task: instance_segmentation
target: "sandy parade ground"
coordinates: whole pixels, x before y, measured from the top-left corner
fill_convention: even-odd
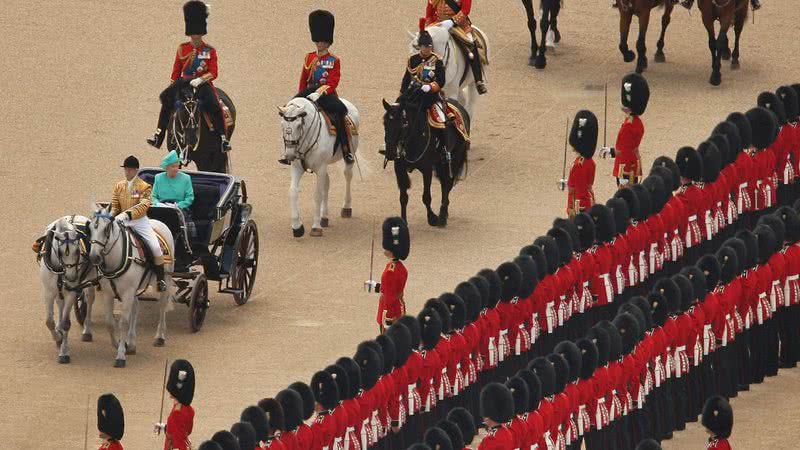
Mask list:
[[[140,308],[138,354],[130,357],[126,369],[116,369],[100,301],[94,311],[94,343],[81,342],[77,325],[72,330],[72,364],[58,365],[56,348],[46,328],[38,269],[29,245],[52,220],[69,213],[89,214],[93,200],[109,200],[113,183],[121,178],[120,161],[135,153],[146,166],[156,166],[163,154],[143,144],[157,122],[158,94],[167,84],[176,45],[184,40],[181,1],[108,2],[87,0],[68,4],[26,0],[3,1],[5,62],[0,84],[4,130],[0,152],[0,186],[6,211],[0,227],[0,295],[4,311],[0,320],[0,449],[40,448],[43,440],[69,449],[83,446],[87,396],[91,397],[90,448],[94,441],[94,399],[103,392],[115,392],[126,410],[126,449],[159,448],[164,440],[151,434],[158,415],[164,359],[189,358],[197,372],[195,445],[234,422],[242,409],[344,356],[351,356],[358,342],[374,336],[377,296],[364,293],[373,224],[400,212],[393,170],[383,170],[378,148],[383,140],[381,99],[396,97],[408,53],[408,35],[424,12],[424,0],[359,2],[353,0],[213,1],[207,41],[220,51],[219,82],[235,101],[239,116],[233,140],[233,173],[246,181],[261,239],[260,267],[254,293],[248,305],[237,307],[230,296],[213,293],[205,327],[197,334],[190,333],[186,308],[179,304],[168,316],[167,347],[151,347],[158,312],[152,303]],[[612,144],[623,115],[619,108],[619,79],[635,67],[624,63],[617,49],[618,14],[607,0],[568,0],[558,20],[563,39],[556,52],[548,52],[548,69],[539,72],[528,65],[528,36],[522,5],[512,0],[477,0],[472,20],[490,35],[492,52],[488,75],[489,94],[479,99],[467,180],[452,192],[448,228],[432,228],[426,225],[419,174],[413,174],[409,218],[412,240],[406,303],[414,315],[428,298],[440,295],[484,267],[496,267],[549,228],[553,217],[565,215],[566,194],[556,189],[562,166],[565,120],[581,108],[592,109],[602,121],[604,83],[609,85],[608,141]],[[792,0],[767,0],[742,36],[742,69],[734,73],[724,61],[722,86],[709,86],[710,58],[699,12],[676,7],[667,37],[667,64],[653,63],[659,20],[651,21],[648,79],[652,95],[644,120],[647,132],[641,147],[645,169],[661,154],[672,156],[681,145],[697,145],[728,112],[750,109],[760,91],[800,81],[800,11]],[[295,92],[303,54],[313,49],[307,30],[307,13],[320,6],[335,12],[337,24],[334,52],[342,58],[343,79],[338,92],[359,107],[362,119],[359,174],[354,177],[354,218],[338,218],[343,195],[341,166],[334,167],[331,185],[331,226],[322,238],[291,238],[288,201],[288,168],[277,163],[282,147],[277,111]],[[735,423],[732,443],[735,448],[792,449],[800,435],[800,369],[786,371],[734,399]],[[697,423],[664,444],[665,449],[704,449],[706,436]],[[612,162],[597,159],[596,197],[604,201],[613,193]],[[311,226],[313,176],[304,179],[300,206],[307,231]],[[434,186],[434,206],[438,208],[438,185]]]

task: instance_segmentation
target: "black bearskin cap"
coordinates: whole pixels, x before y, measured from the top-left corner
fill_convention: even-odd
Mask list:
[[[398,321],[406,327],[410,334],[410,349],[415,350],[419,349],[421,337],[421,325],[416,317],[409,315],[403,315]],[[396,349],[399,353],[398,341],[394,339],[394,335],[390,337],[395,341]],[[400,367],[400,364],[396,364],[396,367]]]
[[[773,143],[777,135],[776,131],[778,126],[777,119],[773,113],[763,107],[758,107],[750,110],[745,114],[751,126],[752,132],[752,146],[758,149],[765,149]]]
[[[642,314],[644,319],[644,332],[648,331],[653,328],[653,322],[652,311],[650,303],[645,297],[641,296],[634,296],[628,301],[632,304],[636,306]]]
[[[736,250],[729,246],[722,246],[716,253],[716,257],[721,267],[720,278],[722,284],[729,284],[740,272]]]
[[[490,383],[481,391],[480,398],[480,409],[482,417],[487,417],[497,423],[505,423],[510,421],[514,416],[514,403],[512,395],[509,389],[501,383]]]
[[[469,324],[478,319],[481,308],[481,296],[477,287],[472,282],[461,282],[456,286],[454,291],[456,295],[462,299],[465,309],[465,325]]]
[[[537,376],[540,382],[542,397],[550,397],[556,393],[556,378],[555,369],[551,361],[544,357],[537,357],[528,364],[528,368]]]
[[[777,121],[778,128],[786,123],[787,117],[783,101],[774,93],[766,91],[761,93],[760,93],[757,99],[757,103],[759,107],[763,107],[773,113]]]
[[[656,177],[662,179],[662,189],[663,187],[661,207],[663,207],[672,195],[673,189],[674,175],[672,171],[662,166],[655,166],[651,169],[649,178]],[[649,186],[648,188],[651,192],[653,196],[652,190]],[[680,180],[679,176],[677,180]]]
[[[427,300],[423,306],[423,308],[430,308],[436,311],[441,322],[441,334],[449,334],[452,329],[452,322],[449,308],[439,297],[438,299],[434,298]]]
[[[580,252],[579,243],[580,237],[576,226],[573,220],[562,218],[555,218],[552,224],[553,228],[559,228],[565,230],[569,234],[571,245],[572,251],[576,252]]]
[[[505,262],[498,266],[496,271],[501,280],[501,294],[500,299],[504,302],[509,302],[516,296],[520,289],[522,278],[522,273],[519,267],[512,262]]]
[[[707,400],[703,408],[701,422],[704,427],[710,431],[717,437],[726,439],[730,437],[733,425],[733,412],[731,407],[727,400],[720,396],[714,396]]]
[[[651,439],[646,439],[641,441],[640,441],[635,450],[663,450],[658,441]]]
[[[576,215],[573,219],[578,233],[578,241],[580,244],[580,251],[584,251],[587,250],[593,246],[595,241],[595,226],[591,216],[584,212]]]
[[[661,292],[653,291],[647,295],[647,299],[650,304],[654,325],[659,326],[663,326],[669,314],[669,303],[666,298]]]
[[[399,217],[390,217],[385,220],[382,227],[382,245],[383,249],[391,252],[396,259],[404,260],[408,257],[410,249],[410,237],[409,230],[405,221]]]
[[[694,285],[685,274],[681,273],[672,276],[672,278],[678,288],[679,294],[677,304],[667,296],[668,312],[671,315],[675,315],[687,309],[697,300],[704,299],[705,295],[699,296],[694,291]],[[700,286],[698,282],[698,288],[702,288],[702,292],[706,292],[705,285]]]
[[[787,122],[797,122],[800,111],[800,106],[797,92],[790,86],[782,86],[777,89],[776,93],[783,103]]]
[[[663,277],[656,281],[653,286],[652,291],[661,294],[666,302],[666,310],[668,314],[678,311],[681,307],[681,302],[682,294],[680,288],[674,278]],[[654,321],[658,323],[655,317],[654,315]]]
[[[630,223],[630,213],[626,202],[620,198],[611,198],[606,202],[606,206],[611,210],[614,218],[615,226],[615,230],[617,234],[624,234],[626,231]]]
[[[544,277],[548,275],[548,268],[547,259],[542,248],[533,244],[531,244],[524,247],[520,250],[520,255],[527,255],[531,257],[534,261],[537,269],[538,281],[541,281]]]
[[[598,134],[598,121],[595,115],[591,111],[585,110],[581,110],[576,115],[573,121],[571,130],[569,136],[569,143],[579,154],[585,158],[592,158],[596,149]]]
[[[642,115],[645,111],[648,104],[650,93],[648,84],[646,80],[642,75],[636,73],[632,73],[623,77],[621,87],[621,101],[624,108],[630,111],[630,114],[637,116]]]
[[[424,349],[431,350],[435,348],[441,338],[442,328],[442,320],[434,308],[425,308],[419,313],[418,318],[421,328],[421,342]]]
[[[191,405],[193,399],[195,387],[195,373],[193,367],[189,361],[182,359],[178,359],[173,362],[170,368],[166,389],[178,402],[184,405]]]
[[[651,206],[650,211],[651,215],[659,213],[669,199],[664,179],[660,174],[651,174],[642,181],[642,186],[647,192],[651,200]],[[662,168],[657,168],[658,171],[667,170]]]
[[[444,293],[438,298],[448,309],[450,316],[451,330],[460,330],[464,328],[466,319],[466,307],[464,302],[461,297],[453,293]]]
[[[728,163],[735,161],[738,155],[743,149],[741,140],[738,129],[734,123],[730,121],[723,121],[716,126],[713,131],[713,134],[720,134],[726,137],[728,145]]]
[[[642,184],[634,184],[631,188],[638,198],[639,208],[639,214],[635,218],[640,221],[645,220],[651,216],[653,212],[653,200],[650,195],[650,193]]]
[[[702,159],[702,180],[707,183],[711,183],[717,179],[722,166],[722,162],[721,153],[713,141],[709,140],[703,142],[698,146],[697,151]]]
[[[670,192],[677,190],[680,187],[681,183],[680,177],[681,175],[680,169],[675,161],[667,156],[660,156],[654,160],[652,168],[658,167],[662,167],[670,171],[671,175],[671,182],[667,183],[668,180],[665,179],[666,186]]]
[[[570,370],[569,371],[568,382],[574,382],[580,377],[582,366],[582,357],[581,352],[577,345],[571,341],[562,341],[554,347],[554,352],[562,356],[567,362]]]
[[[637,322],[638,328],[637,330],[639,334],[636,338],[637,339],[637,343],[643,339],[647,326],[647,324],[643,313],[638,306],[629,300],[629,301],[623,304],[619,308],[618,313],[627,313],[633,316]]]
[[[543,250],[547,263],[547,269],[549,274],[553,274],[562,265],[562,261],[558,245],[553,237],[547,236],[540,236],[532,243]]]
[[[387,337],[389,337],[394,345],[395,353],[394,367],[401,367],[405,364],[413,349],[412,338],[408,327],[401,322],[396,322],[389,327],[385,333]]]
[[[312,42],[327,42],[331,44],[333,43],[335,24],[335,18],[331,12],[323,10],[315,10],[309,14],[309,26]]]
[[[394,352],[394,345],[390,338],[384,335],[379,335],[375,340],[362,342],[357,348],[353,358],[359,367],[362,386],[363,390],[369,390],[376,384],[385,370],[391,371],[395,355]],[[389,367],[386,366],[383,353],[384,345],[386,346],[388,354],[386,359],[389,361]]]
[[[423,439],[424,443],[432,450],[454,450],[453,445],[447,433],[439,427],[431,427],[425,433]]]
[[[350,383],[348,375],[344,368],[335,364],[327,366],[324,370],[329,373],[330,373],[337,387],[340,402],[349,399],[349,389]]]
[[[554,393],[557,394],[563,392],[569,382],[570,368],[566,359],[562,356],[556,353],[552,353],[547,356],[547,358],[553,365],[555,373],[555,389]]]
[[[490,297],[491,297],[490,283],[486,278],[482,276],[477,275],[470,278],[468,282],[474,286],[480,296],[480,304],[479,309],[482,309],[488,307]]]
[[[590,340],[596,347],[597,351],[597,359],[598,357],[597,367],[601,367],[607,365],[609,361],[610,343],[610,339],[607,332],[596,326],[589,329],[586,333],[586,338]]]
[[[617,328],[608,320],[604,320],[597,323],[597,326],[601,328],[608,333],[609,339],[609,363],[617,360],[621,357],[622,349],[622,339]]]
[[[777,243],[774,233],[770,227],[762,224],[761,225],[757,225],[753,232],[757,240],[758,250],[758,264],[764,264],[768,262],[770,258],[776,251]]]
[[[576,341],[576,346],[578,347],[581,357],[581,364],[580,379],[587,380],[591,378],[598,365],[598,350],[596,345],[589,338],[581,338]]]
[[[521,271],[522,277],[519,290],[517,293],[517,298],[524,299],[530,297],[533,293],[538,283],[538,269],[533,259],[528,255],[519,255],[513,259],[513,263],[517,265]]]
[[[529,411],[537,409],[542,397],[541,384],[537,375],[531,370],[527,368],[523,368],[517,372],[517,376],[521,378],[525,382],[528,389],[528,403]]]
[[[457,424],[448,420],[440,420],[436,425],[437,428],[439,428],[445,432],[449,438],[453,448],[457,450],[462,450],[464,447],[464,442],[462,432]]]
[[[691,285],[692,301],[704,301],[705,297],[719,284],[721,273],[721,268],[716,258],[713,254],[708,254],[700,258],[696,266],[688,266],[683,268],[680,273],[688,279]]]
[[[389,374],[394,369],[394,365],[397,357],[397,352],[394,340],[385,333],[376,337],[374,342],[380,347],[380,351],[373,349],[379,357],[381,365],[381,375]],[[366,371],[362,365],[362,372]]]
[[[489,282],[489,297],[487,307],[492,308],[499,302],[501,295],[502,283],[500,277],[495,270],[489,269],[487,268],[480,271],[478,275],[483,277]]]
[[[757,224],[763,224],[769,226],[772,230],[775,236],[776,246],[776,251],[780,250],[783,246],[783,244],[786,239],[786,233],[787,231],[783,220],[775,214],[768,214],[763,216],[758,220]]]
[[[569,264],[573,258],[573,244],[571,234],[562,228],[554,227],[547,231],[547,236],[552,237],[557,246],[560,259],[560,265],[563,266]]]
[[[518,376],[514,376],[504,383],[511,392],[514,403],[515,414],[521,415],[529,411],[529,396],[528,387],[524,380]]]
[[[216,442],[212,440],[207,440],[209,441],[205,441],[198,446],[198,450],[223,450],[221,446]]]
[[[634,350],[638,342],[641,333],[637,319],[631,313],[623,312],[614,318],[613,324],[617,329],[621,337],[622,351],[622,355],[628,355]]]
[[[457,407],[450,411],[447,416],[447,420],[457,425],[461,432],[465,446],[471,444],[474,438],[477,433],[477,429],[474,418],[469,411],[462,407]]]
[[[736,233],[736,238],[742,240],[747,250],[745,263],[743,270],[755,267],[758,262],[758,258],[759,248],[756,236],[749,230],[741,230]]]
[[[240,421],[249,423],[253,428],[255,432],[255,436],[258,441],[268,441],[271,432],[265,413],[259,406],[249,406],[243,410],[240,416]]]
[[[258,443],[254,427],[248,422],[238,422],[231,426],[231,433],[236,436],[240,450],[249,450],[257,448]]]
[[[329,410],[333,409],[339,404],[340,398],[338,386],[331,373],[327,371],[318,371],[313,375],[311,382],[311,386],[316,402],[322,405],[324,409]]]
[[[775,215],[783,221],[786,232],[785,235],[785,242],[794,243],[800,240],[800,215],[798,215],[797,211],[791,207],[787,206],[783,206],[776,211]]]
[[[737,265],[738,271],[737,275],[744,271],[747,258],[747,248],[744,242],[738,238],[734,237],[726,240],[723,244],[724,247],[729,247],[735,252],[737,259]]]
[[[606,243],[611,241],[616,234],[614,219],[611,210],[604,205],[596,204],[589,209],[589,214],[591,217],[595,227],[595,232],[596,240],[601,243]]]
[[[720,168],[722,169],[732,162],[733,157],[735,160],[736,155],[731,150],[729,141],[726,135],[714,132],[708,140],[714,143],[719,153],[720,159]],[[706,174],[708,174],[708,168],[706,167]],[[714,175],[715,180],[719,174]],[[705,158],[704,160],[704,166],[705,164]]]
[[[696,182],[702,180],[703,170],[703,161],[701,155],[696,150],[688,146],[680,148],[675,159],[680,171],[681,178],[682,177]]]
[[[185,36],[198,35],[207,35],[207,18],[209,14],[207,5],[201,1],[193,1],[195,0],[186,2],[183,6],[183,10],[185,25]]]
[[[423,30],[419,31],[417,39],[417,45],[420,47],[433,47],[433,40],[431,34],[427,30],[423,29]]]
[[[270,398],[266,398],[259,401],[257,405],[261,408],[265,415],[271,431],[273,434],[277,431],[286,431],[284,411],[283,411],[282,406],[276,399]]]
[[[219,445],[221,450],[241,450],[238,441],[235,435],[230,432],[226,430],[222,430],[217,432],[213,435],[211,440]]]
[[[97,427],[98,431],[107,435],[114,440],[119,441],[123,438],[125,425],[123,408],[117,397],[112,394],[104,394],[99,397],[97,401]]]
[[[298,428],[304,421],[303,414],[303,400],[299,393],[291,389],[287,388],[279,392],[275,398],[280,404],[284,415],[284,423],[287,431],[292,431]]]
[[[353,358],[347,357],[344,357],[337,359],[336,364],[344,369],[347,374],[348,380],[348,394],[346,399],[354,398],[358,395],[362,388],[362,375],[360,366]]]
[[[747,149],[751,147],[752,143],[752,128],[746,115],[740,112],[734,112],[727,116],[726,120],[732,123],[736,126],[739,133],[740,143],[742,149]]]
[[[310,386],[303,382],[297,382],[292,383],[287,387],[292,390],[293,390],[299,394],[302,400],[302,417],[304,421],[310,419],[314,413],[315,405],[315,396]]]

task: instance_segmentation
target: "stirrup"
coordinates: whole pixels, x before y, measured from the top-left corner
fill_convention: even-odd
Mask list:
[[[353,164],[355,160],[352,152],[348,152],[343,155],[343,159],[345,160],[346,164]]]
[[[290,162],[285,158],[281,158],[277,161],[281,164],[284,165],[290,165]]]
[[[221,144],[221,148],[223,152],[227,152],[231,150],[231,146],[229,141],[226,135],[224,135],[224,134],[220,136]]]
[[[165,292],[167,289],[167,285],[165,280],[158,280],[157,283],[157,288],[158,292]]]
[[[476,82],[476,88],[480,96],[481,95],[486,94],[488,91],[483,81],[480,81]]]
[[[161,146],[163,142],[162,132],[161,129],[157,129],[153,136],[150,137],[146,139],[147,144],[155,148],[160,149]]]

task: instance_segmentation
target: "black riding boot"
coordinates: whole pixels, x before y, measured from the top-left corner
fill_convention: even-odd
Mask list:
[[[476,86],[477,90],[480,95],[487,93],[487,89],[483,80],[482,65],[478,49],[477,41],[473,41],[472,46],[470,50],[472,54],[472,58],[470,60],[470,64],[473,76],[476,82]]]
[[[687,9],[691,9],[694,3],[694,0],[681,0],[681,5]]]
[[[172,108],[166,105],[162,104],[161,110],[159,116],[157,127],[156,131],[152,137],[146,139],[146,142],[150,145],[156,148],[160,148],[163,142],[166,133],[166,129],[168,124],[169,118],[172,113]]]
[[[335,113],[334,122],[337,132],[337,140],[346,164],[352,164],[354,161],[354,157],[350,148],[344,116]]]
[[[755,11],[756,10],[760,9],[762,5],[761,4],[761,0],[751,0],[752,9]]]
[[[157,265],[153,265],[153,271],[155,272],[157,280],[157,289],[159,292],[163,292],[167,290],[167,286],[165,280],[165,273],[163,264],[159,264]]]

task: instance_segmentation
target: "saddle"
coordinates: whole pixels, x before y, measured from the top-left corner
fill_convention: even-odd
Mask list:
[[[447,122],[451,122],[459,133],[464,138],[465,142],[469,142],[469,132],[461,110],[448,100],[446,104],[447,106],[447,110],[445,114],[446,119],[443,120],[442,116],[435,109],[440,108],[441,102],[434,103],[427,111],[427,117],[429,126],[433,128],[442,129],[446,127]]]
[[[348,114],[344,119],[347,134],[349,143],[350,141],[351,143],[354,136],[358,136],[358,130],[354,123]],[[320,111],[325,121],[326,125],[328,131],[331,136],[336,136],[338,131],[332,121],[328,113],[320,108]]]
[[[217,97],[223,116],[223,118],[226,128],[230,129],[229,128],[234,125],[233,117],[228,107],[222,100]],[[215,131],[213,124],[210,117],[208,113],[203,112],[203,117],[209,130],[211,131]]]
[[[467,59],[469,59],[469,55],[472,51],[472,46],[464,30],[460,27],[454,27],[450,29],[450,34]],[[488,65],[489,62],[486,50],[486,38],[482,31],[476,28],[472,27],[471,31],[478,48],[478,55],[481,59],[482,65]]]
[[[152,252],[143,239],[135,230],[126,227],[130,232],[132,239],[132,244],[136,251],[137,259],[141,262],[145,262],[149,265],[152,264],[153,258]],[[173,262],[173,256],[165,239],[158,231],[154,230],[163,254],[164,263],[168,264]]]

